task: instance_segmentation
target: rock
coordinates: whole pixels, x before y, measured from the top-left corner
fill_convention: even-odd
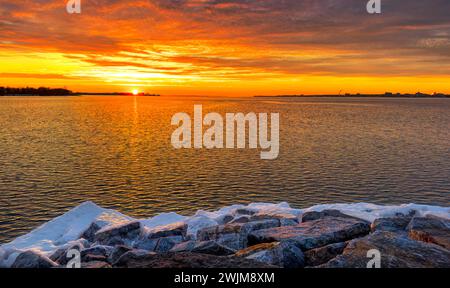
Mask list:
[[[153,239],[147,239],[149,238],[139,240],[133,247],[136,249],[158,252],[162,253],[163,252],[167,252],[171,249],[176,245],[183,242],[185,238],[181,236],[171,236],[169,237],[164,237]]]
[[[443,247],[450,250],[450,220],[432,216],[427,217],[414,217],[409,224],[407,228],[408,229],[409,237],[412,239],[429,243],[433,243]]]
[[[139,261],[140,259],[144,259],[149,255],[156,255],[156,253],[147,251],[145,250],[131,250],[121,255],[117,261],[113,262],[113,267],[118,267],[125,266],[130,262],[135,261],[133,260]]]
[[[153,251],[160,253],[168,252],[170,250],[176,245],[183,242],[184,240],[185,239],[181,236],[174,236],[170,237],[167,237],[159,238]]]
[[[27,251],[22,253],[15,259],[15,260],[11,268],[51,268],[56,267],[59,265],[53,261],[49,258],[43,255],[41,255],[33,251]]]
[[[237,252],[235,256],[244,257],[247,259],[254,260],[260,262],[269,264],[280,267],[287,268],[300,268],[304,267],[305,262],[303,252],[291,242],[287,241],[285,242],[281,242],[265,243],[253,246]]]
[[[367,258],[368,250],[376,249],[381,253],[381,268],[450,268],[450,251],[437,245],[413,240],[409,238],[404,234],[385,231],[378,231],[363,238],[352,240],[344,250],[343,254],[323,265],[318,266],[324,268],[366,268],[368,263],[372,258]]]
[[[134,250],[131,248],[126,246],[120,245],[119,246],[115,246],[113,250],[108,258],[108,261],[109,263],[113,263],[117,262],[120,257],[124,254],[128,252]]]
[[[100,246],[96,246],[89,248],[81,250],[81,258],[83,259],[84,256],[89,255],[102,256],[106,258],[107,258],[113,253],[114,249],[115,248],[110,246],[106,246],[98,245]]]
[[[217,221],[219,225],[223,225],[231,222],[235,217],[229,214],[226,214],[222,216],[215,220]]]
[[[235,213],[239,215],[253,215],[257,213],[257,210],[249,208],[239,208],[241,209],[237,209]]]
[[[140,222],[130,222],[123,225],[117,226],[110,228],[106,228],[99,231],[95,234],[94,241],[102,245],[111,246],[122,245],[126,245],[137,240],[141,232],[141,226]]]
[[[81,263],[96,262],[105,262],[107,261],[107,257],[100,255],[85,254],[81,259]]]
[[[248,237],[248,244],[253,245],[263,243],[293,241],[298,247],[304,251],[320,247],[334,243],[343,242],[358,237],[364,236],[370,232],[370,225],[365,221],[358,220],[353,218],[338,218],[327,217],[302,223],[295,226],[287,226],[256,231],[251,232]]]
[[[320,212],[314,211],[304,213],[301,217],[302,221],[300,222],[307,222],[317,220],[326,217],[336,217],[345,218],[356,219],[360,221],[366,221],[352,216],[343,213],[338,210],[325,210]]]
[[[147,237],[149,239],[155,239],[159,238],[177,236],[186,237],[187,231],[188,226],[184,223],[176,223],[174,224],[165,226],[160,228],[156,228],[149,231],[149,233]]]
[[[183,242],[187,240],[187,232],[188,226],[184,223],[176,223],[176,224],[160,227],[147,231],[146,235],[142,237],[135,243],[133,247],[137,249],[159,252],[167,252],[171,249],[176,245]]]
[[[183,242],[176,245],[170,250],[171,253],[186,252],[191,252],[197,243],[202,243],[204,242],[199,242],[192,240],[191,241]],[[209,241],[204,241],[207,242]]]
[[[400,217],[383,218],[377,219],[372,223],[371,228],[372,232],[379,231],[387,231],[396,232],[405,231],[408,225],[412,218],[413,217],[405,216],[398,216]]]
[[[97,269],[112,268],[112,267],[109,263],[100,261],[92,261],[94,262],[83,263],[81,264],[81,268],[84,269]]]
[[[81,242],[82,243],[77,243],[65,248],[61,248],[57,250],[51,255],[49,257],[52,261],[56,262],[61,265],[65,265],[71,260],[73,256],[72,255],[69,259],[68,254],[69,250],[75,250],[80,251],[85,248],[85,245]]]
[[[250,221],[257,221],[273,219],[280,221],[280,225],[278,226],[291,226],[299,224],[298,218],[295,216],[291,214],[273,213],[269,213],[265,212],[260,214],[256,214],[250,217]]]
[[[198,232],[197,239],[200,241],[208,241],[212,240],[217,242],[219,244],[227,247],[234,250],[239,250],[247,247],[247,238],[249,233],[253,231],[275,227],[279,227],[281,223],[277,220],[271,219],[269,220],[257,221],[253,222],[228,224],[203,229]]]
[[[181,243],[175,246],[170,252],[188,252],[206,254],[214,255],[219,256],[224,256],[233,255],[236,251],[219,244],[214,241],[204,241],[200,242],[192,241]]]
[[[86,231],[84,231],[80,237],[81,238],[83,238],[89,241],[90,242],[94,242],[95,236],[95,235],[102,227],[97,224],[98,223],[93,222]]]
[[[114,267],[121,268],[180,268],[184,269],[193,268],[219,268],[223,269],[232,268],[277,268],[274,266],[247,259],[241,257],[219,256],[204,254],[185,252],[179,253],[168,253],[162,254],[150,253],[132,256],[125,259],[121,259]]]
[[[312,267],[321,265],[326,263],[332,259],[343,253],[344,250],[348,243],[346,242],[342,242],[340,243],[336,243],[304,252],[305,260],[305,266],[312,266]]]
[[[250,222],[250,217],[246,215],[242,215],[244,216],[240,216],[236,218],[229,222],[231,224],[237,224],[235,223],[239,224],[246,223]]]

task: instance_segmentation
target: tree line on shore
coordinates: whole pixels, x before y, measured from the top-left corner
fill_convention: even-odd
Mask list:
[[[74,94],[70,90],[61,88],[52,88],[44,87],[34,88],[28,87],[20,88],[4,87],[0,87],[0,96],[19,96],[23,95],[30,96],[63,96],[70,95]]]

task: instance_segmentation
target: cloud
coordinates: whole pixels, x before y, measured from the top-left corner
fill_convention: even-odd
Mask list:
[[[234,80],[240,73],[244,77],[271,77],[275,74],[282,75],[394,75],[450,75],[450,0],[383,0],[383,14],[370,16],[365,10],[366,1],[358,0],[125,0],[82,0],[82,15],[70,15],[65,12],[65,1],[55,0],[25,1],[0,0],[0,49],[23,49],[32,51],[64,53],[69,59],[74,54],[85,54],[80,60],[104,69],[121,67],[147,73],[163,73],[169,75],[192,75],[202,77],[228,77]]]

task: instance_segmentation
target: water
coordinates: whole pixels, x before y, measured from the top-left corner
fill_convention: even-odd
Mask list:
[[[294,207],[307,207],[320,203],[337,203],[369,202],[377,204],[390,204],[415,203],[450,206],[450,99],[304,98],[277,99],[273,98],[119,97],[0,97],[0,243],[10,240],[63,213],[84,201],[91,200],[102,206],[115,209],[135,217],[147,217],[162,212],[177,212],[188,216],[199,209],[214,209],[231,204],[255,202],[289,202]],[[171,147],[170,136],[175,128],[170,125],[171,116],[178,112],[192,113],[194,104],[203,104],[204,112],[280,112],[281,151],[277,161],[263,161],[258,150],[176,150]]]

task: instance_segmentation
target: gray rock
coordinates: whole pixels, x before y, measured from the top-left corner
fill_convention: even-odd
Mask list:
[[[81,259],[81,263],[98,262],[105,262],[107,261],[107,257],[103,256],[104,255],[99,255],[85,254]]]
[[[151,239],[147,238],[141,239],[132,246],[136,249],[151,251],[158,252],[167,252],[171,249],[176,245],[185,241],[185,238],[182,236],[171,236],[167,237],[164,237]]]
[[[316,220],[327,217],[336,217],[345,218],[356,219],[360,221],[366,221],[352,216],[343,213],[338,210],[326,210],[319,212],[313,211],[304,213],[301,217],[302,221],[300,222],[307,222]]]
[[[98,245],[100,246],[96,246],[81,250],[81,258],[84,259],[82,258],[86,255],[91,255],[102,256],[108,258],[113,252],[115,247],[107,246]]]
[[[57,250],[51,255],[49,257],[52,261],[56,262],[61,265],[65,265],[72,259],[68,257],[68,252],[71,250],[75,250],[80,251],[84,249],[85,245],[82,244],[84,243],[78,243],[66,248],[61,248]]]
[[[321,265],[326,263],[332,259],[343,253],[344,250],[348,243],[346,242],[342,242],[340,243],[336,243],[332,244],[322,247],[314,249],[309,250],[304,252],[305,260],[305,266],[312,266],[312,267]]]
[[[89,241],[90,242],[94,242],[95,236],[95,234],[103,227],[100,227],[97,223],[93,222],[88,228],[88,229],[84,231],[80,237],[81,238],[83,238]]]
[[[113,250],[108,258],[108,263],[112,263],[110,264],[117,262],[120,257],[124,254],[128,252],[134,250],[131,248],[126,246],[120,245],[119,246],[115,246]]]
[[[147,237],[149,239],[155,239],[165,237],[170,237],[177,236],[186,237],[187,231],[188,226],[184,223],[175,223],[177,224],[165,226],[160,228],[152,229]]]
[[[381,252],[381,268],[450,268],[450,251],[435,244],[430,244],[410,239],[403,233],[396,233],[384,231],[378,231],[363,238],[352,240],[345,249],[342,255],[338,256],[324,265],[318,266],[324,268],[366,268],[368,263],[371,258],[366,257],[369,250],[376,249]]]
[[[113,228],[98,231],[95,235],[94,240],[96,242],[99,244],[108,246],[125,245],[129,244],[137,240],[141,233],[141,226],[140,222],[130,222],[121,226],[111,227]]]
[[[289,214],[273,213],[269,213],[269,215],[266,211],[265,213],[252,215],[250,218],[250,221],[257,221],[275,219],[281,222],[279,226],[291,226],[299,224],[298,218],[296,216]]]
[[[193,241],[187,241],[189,242],[184,242],[177,245],[170,250],[171,253],[188,252],[206,254],[221,256],[233,255],[236,251],[219,244],[214,241],[203,241],[199,242]]]
[[[150,255],[156,255],[156,253],[147,251],[145,250],[131,250],[121,255],[117,261],[113,262],[113,266],[116,267],[126,266],[128,262],[136,260],[142,259]]]
[[[352,218],[341,218],[325,217],[317,220],[301,223],[295,226],[287,226],[267,229],[251,232],[248,236],[248,245],[254,245],[264,243],[289,241],[293,241],[298,247],[304,251],[320,247],[334,243],[343,242],[358,237],[364,236],[370,232],[370,227],[367,222]]]
[[[51,268],[56,267],[59,265],[53,261],[49,258],[45,256],[32,251],[27,251],[22,253],[15,259],[15,260],[11,268]]]
[[[249,208],[241,208],[236,210],[236,214],[241,215],[253,215],[257,213],[257,210]]]
[[[179,253],[167,253],[161,254],[151,253],[135,255],[131,256],[131,255],[124,254],[121,259],[112,267],[123,268],[180,268],[184,269],[193,268],[223,268],[221,269],[230,268],[277,268],[274,266],[240,257],[222,256],[218,256],[205,254],[185,252]]]
[[[83,263],[81,264],[81,268],[84,269],[99,269],[112,268],[112,267],[109,263],[101,261],[92,261],[94,262]]]
[[[237,252],[235,256],[244,257],[247,259],[254,260],[260,262],[269,264],[285,268],[300,268],[304,267],[305,262],[303,252],[293,243],[287,241],[285,242],[281,242],[265,243],[253,246]]]
[[[235,223],[239,224],[246,223],[250,222],[250,217],[246,215],[241,215],[243,216],[239,216],[234,219],[228,223],[233,224],[237,224]]]
[[[198,241],[214,241],[221,245],[225,246],[233,250],[238,250],[243,249],[247,247],[247,237],[250,232],[280,226],[280,221],[273,219],[268,220],[258,221],[253,222],[243,223],[238,223],[222,225],[203,229],[199,231],[197,237]]]
[[[371,226],[371,229],[373,232],[378,231],[387,231],[396,232],[405,231],[408,225],[412,218],[413,217],[405,216],[398,216],[400,217],[381,218],[374,221]]]
[[[170,250],[176,245],[183,242],[184,240],[185,239],[181,236],[173,236],[171,237],[163,237],[158,239],[155,249],[153,251],[160,253],[168,252]]]
[[[408,229],[409,237],[412,239],[429,243],[433,243],[443,247],[450,250],[450,220],[432,216],[427,217],[414,217],[409,224],[407,228]]]

